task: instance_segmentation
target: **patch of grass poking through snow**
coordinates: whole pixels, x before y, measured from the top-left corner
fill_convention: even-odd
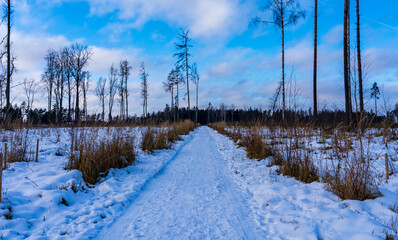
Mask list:
[[[76,169],[82,172],[83,178],[88,184],[94,184],[102,177],[106,176],[109,170],[113,168],[123,168],[134,163],[136,156],[135,151],[134,153],[135,140],[133,136],[124,136],[123,134],[115,132],[110,139],[98,139],[95,137],[89,136],[83,137],[81,136],[86,136],[82,134],[78,135],[83,138],[75,142],[76,146],[72,148],[69,158],[67,169]],[[76,152],[73,148],[78,149]],[[92,134],[96,134],[94,131]]]
[[[171,148],[172,144],[176,141],[181,139],[180,135],[186,135],[195,129],[195,125],[191,120],[186,120],[183,122],[175,123],[167,126],[157,131],[150,127],[149,127],[144,131],[141,144],[141,148],[143,151],[153,153],[154,150],[167,149]]]
[[[252,159],[257,159],[261,160],[271,156],[274,156],[274,153],[272,149],[267,146],[263,140],[263,136],[260,134],[259,130],[252,130],[248,132],[248,133],[245,137],[241,137],[240,141],[238,142],[238,146],[245,147],[247,152],[247,156]],[[231,137],[233,139],[237,136],[233,134]]]
[[[151,127],[147,127],[142,134],[141,148],[144,152],[148,152],[152,153],[155,149],[155,129],[154,131]]]

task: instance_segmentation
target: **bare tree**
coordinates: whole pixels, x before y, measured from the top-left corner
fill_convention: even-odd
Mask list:
[[[102,78],[102,76],[97,83],[97,85],[95,91],[96,96],[99,98],[102,109],[101,117],[102,121],[104,121],[105,113],[105,101],[106,95],[105,91],[106,83],[106,78]]]
[[[87,47],[87,46],[76,43],[71,46],[71,63],[70,65],[71,69],[71,74],[73,77],[75,81],[75,93],[76,97],[75,102],[75,121],[79,122],[81,120],[80,117],[80,102],[79,98],[80,94],[80,86],[82,85],[82,81],[84,81],[84,76],[86,73],[84,70],[92,56],[92,49]]]
[[[73,89],[72,74],[71,69],[71,65],[73,58],[71,49],[68,47],[64,47],[60,52],[60,60],[62,64],[63,68],[64,82],[66,79],[66,88],[67,86],[66,92],[68,100],[68,104],[67,119],[68,122],[72,121],[71,111],[72,107]],[[61,109],[62,107],[62,101],[61,103]]]
[[[44,72],[42,76],[42,80],[45,84],[47,90],[48,102],[48,106],[47,111],[51,113],[52,106],[52,102],[53,86],[55,81],[56,73],[56,64],[57,54],[55,50],[51,49],[49,49],[45,57],[46,63],[46,67]]]
[[[147,117],[148,115],[148,80],[148,74],[146,71],[145,65],[143,61],[141,64],[140,70],[141,82],[141,96],[143,100],[143,117]]]
[[[85,71],[83,75],[82,83],[83,97],[83,108],[84,120],[87,121],[87,94],[89,90],[89,85],[91,80],[90,79],[91,76],[89,72],[87,71]]]
[[[7,75],[6,82],[6,103],[7,111],[5,112],[8,112],[11,106],[10,99],[11,77],[12,79],[12,62],[14,57],[11,56],[11,34],[12,20],[14,13],[14,9],[12,5],[11,0],[6,0],[3,4],[3,9],[4,13],[3,17],[3,21],[6,20],[7,22],[7,40],[6,44],[7,60]]]
[[[175,43],[176,50],[179,51],[173,55],[177,57],[176,68],[182,70],[180,71],[185,71],[185,75],[187,87],[188,105],[188,112],[190,109],[190,102],[189,81],[189,69],[190,71],[189,59],[191,56],[189,50],[192,46],[193,47],[190,43],[191,39],[189,37],[189,30],[185,31],[181,28],[178,37],[178,42]]]
[[[56,78],[55,85],[54,93],[55,97],[56,122],[61,121],[62,121],[63,117],[63,102],[64,94],[65,76],[66,76],[65,72],[67,69],[63,58],[64,58],[62,50],[60,50],[56,55],[55,70],[55,74]]]
[[[261,9],[263,11],[271,11],[273,14],[273,19],[270,21],[264,20],[258,16],[252,20],[252,24],[256,25],[259,24],[272,24],[281,31],[282,57],[282,81],[281,85],[282,93],[282,115],[283,121],[285,118],[285,69],[284,65],[285,61],[285,28],[290,25],[295,25],[299,19],[305,17],[305,12],[301,10],[299,5],[296,0],[267,0],[265,4]]]
[[[112,65],[110,69],[109,79],[108,83],[109,81],[109,116],[108,114],[109,121],[112,121],[112,111],[114,103],[114,99],[117,89],[118,76],[119,77],[118,69],[113,66],[115,65]]]
[[[317,116],[318,111],[317,98],[317,48],[318,43],[317,38],[318,18],[318,0],[315,0],[314,13],[314,58],[313,77],[313,112],[315,119]]]
[[[120,77],[119,92],[121,105],[120,106],[120,116],[124,119],[128,118],[128,80],[132,68],[127,60],[124,60],[120,62],[120,73],[121,79]]]
[[[357,54],[358,74],[359,93],[360,111],[362,114],[364,110],[363,90],[363,83],[362,68],[361,51],[360,32],[360,23],[359,4],[359,0],[356,0],[356,13],[357,21],[356,25],[357,37]]]
[[[345,98],[346,118],[349,124],[350,123],[352,122],[352,112],[351,91],[351,87],[350,80],[351,82],[350,73],[350,10],[349,12],[350,4],[350,0],[345,0],[344,9],[344,80]]]
[[[199,85],[199,81],[200,79],[199,74],[197,69],[197,65],[198,64],[194,63],[191,68],[192,69],[191,74],[191,79],[196,86],[196,99],[195,116],[195,123],[199,122],[198,121],[198,103]]]
[[[3,103],[5,96],[4,97],[5,91],[4,86],[6,82],[6,71],[3,72],[3,68],[2,71],[0,74],[0,109],[3,109]],[[2,65],[1,67],[3,67]]]
[[[33,107],[34,97],[36,90],[36,84],[34,80],[33,79],[29,81],[26,79],[25,78],[22,84],[27,100],[27,121],[28,123],[30,120],[30,111]]]
[[[174,83],[173,74],[174,68],[169,74],[166,82],[163,82],[163,86],[166,93],[170,93],[171,95],[171,101],[170,105],[171,109],[173,109],[174,103]]]
[[[177,103],[178,95],[178,83],[180,80],[180,75],[178,71],[174,69],[172,69],[169,74],[167,80],[167,82],[163,83],[165,91],[171,93],[171,110],[173,115],[174,121],[176,120],[175,111],[178,105]],[[174,96],[174,91],[175,87],[177,91],[176,96]]]

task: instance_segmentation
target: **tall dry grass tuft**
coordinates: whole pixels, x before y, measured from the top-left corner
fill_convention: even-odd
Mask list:
[[[318,170],[315,165],[313,161],[311,153],[307,149],[299,147],[297,143],[299,139],[295,139],[296,143],[294,143],[289,139],[288,141],[283,143],[282,149],[276,154],[279,158],[277,162],[281,167],[281,173],[284,175],[293,177],[302,182],[309,183],[319,180]]]
[[[147,127],[142,134],[141,148],[143,151],[152,153],[155,149],[155,131],[153,128],[149,127]]]
[[[170,131],[169,129],[165,129],[161,128],[157,133],[155,138],[154,145],[154,149],[157,150],[163,149],[167,149],[171,148],[171,143],[172,142],[168,141],[168,131]]]
[[[247,132],[245,136],[241,136],[240,140],[237,141],[239,146],[244,147],[246,148],[247,156],[252,159],[256,159],[260,160],[264,159],[268,157],[274,156],[274,151],[271,147],[267,146],[265,142],[263,140],[263,135],[260,130],[259,128],[255,129],[252,129]],[[236,138],[240,135],[235,135],[233,130],[231,133],[232,134],[228,134],[232,139]]]
[[[196,127],[195,123],[190,120],[185,120],[185,121],[174,124],[173,125],[172,127],[174,127],[178,135],[187,135],[196,128]]]
[[[332,160],[334,164],[331,170],[327,171],[322,180],[327,183],[330,190],[342,199],[348,199],[361,200],[372,199],[381,196],[378,186],[377,179],[372,171],[372,164],[370,155],[370,143],[373,135],[369,132],[367,138],[364,131],[360,131],[356,134],[355,138],[359,139],[359,143],[360,145],[358,149],[352,147],[351,134],[337,128],[333,137],[333,149]],[[364,147],[364,142],[367,141],[367,146]]]
[[[195,124],[189,120],[185,120],[184,122],[180,122],[171,124],[165,124],[157,131],[150,127],[147,128],[143,133],[141,145],[141,150],[152,153],[154,150],[167,149],[171,148],[172,144],[176,141],[181,139],[180,135],[187,135],[196,128]]]
[[[98,131],[88,131],[84,129],[80,129],[78,130],[73,130],[74,136],[73,134],[72,142],[74,142],[71,147],[67,169],[76,169],[82,172],[83,178],[88,184],[95,184],[102,177],[106,176],[109,170],[113,168],[122,168],[134,163],[136,155],[134,150],[135,140],[133,136],[125,136],[119,132],[114,132],[110,138],[100,139],[98,137]]]
[[[35,146],[31,143],[29,141],[29,137],[30,133],[29,129],[21,128],[15,128],[15,130],[11,132],[9,139],[10,145],[8,150],[7,148],[7,163],[20,162],[26,162],[33,161],[34,159],[34,155],[33,157]]]

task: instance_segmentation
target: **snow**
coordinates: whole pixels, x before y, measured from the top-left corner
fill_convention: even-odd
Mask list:
[[[56,152],[66,152],[70,149],[68,129],[61,129],[60,132],[63,143],[55,141],[58,137],[52,132],[44,136],[40,144],[39,163],[32,162],[24,163],[12,163],[8,169],[3,172],[3,201],[0,205],[0,236],[6,239],[41,239],[45,238],[54,239],[79,239],[96,238],[101,228],[111,223],[116,218],[123,214],[130,202],[138,195],[149,180],[160,171],[166,162],[170,160],[183,145],[192,137],[183,135],[184,140],[175,144],[174,149],[156,151],[154,155],[147,155],[140,151],[134,166],[130,166],[123,169],[112,170],[105,179],[96,185],[87,187],[78,170],[66,171],[67,156],[56,156]],[[136,136],[140,140],[142,128],[125,129]],[[40,138],[41,133],[30,133],[30,139]],[[12,220],[7,220],[3,215],[9,213],[11,207]],[[101,135],[105,137],[106,132],[103,128]],[[66,205],[62,203],[64,198]]]
[[[37,138],[41,139],[40,145],[39,162],[13,163],[3,173],[3,201],[0,205],[0,237],[7,239],[190,239],[385,239],[384,230],[393,233],[398,215],[390,209],[394,204],[398,205],[398,178],[393,174],[388,183],[383,183],[380,187],[383,196],[372,200],[360,201],[348,200],[342,201],[334,194],[326,190],[325,184],[317,182],[305,184],[294,179],[276,174],[277,167],[268,167],[269,158],[262,161],[248,159],[244,150],[236,147],[232,140],[206,127],[200,127],[175,145],[173,149],[156,151],[153,155],[148,155],[137,149],[138,155],[135,165],[120,169],[113,170],[96,185],[86,186],[79,171],[66,171],[67,154],[70,148],[68,129],[64,129],[36,130],[29,133],[29,141],[34,144]],[[143,128],[125,128],[124,133],[135,135],[138,147]],[[385,150],[380,139],[373,139],[372,151],[377,153]],[[397,146],[393,144],[389,149],[389,153],[395,157],[393,149]],[[4,215],[9,213],[11,208],[12,219],[7,219]],[[106,137],[106,131],[102,129],[100,135]]]
[[[232,179],[226,167],[226,163],[222,161],[221,157],[216,145],[210,144],[215,140],[209,133],[209,128],[199,128],[193,135],[193,139],[183,147],[180,151],[145,188],[141,195],[132,203],[131,207],[126,210],[126,214],[107,228],[99,235],[101,239],[135,239],[139,238],[152,239],[256,239],[261,238],[252,219],[248,217],[246,204],[248,197],[241,190],[231,183]]]

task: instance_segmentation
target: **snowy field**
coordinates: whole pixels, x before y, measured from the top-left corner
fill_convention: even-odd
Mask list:
[[[278,175],[276,171],[278,167],[268,167],[270,159],[260,161],[248,159],[243,148],[238,148],[232,140],[207,127],[200,127],[177,143],[169,150],[159,150],[150,156],[139,149],[143,128],[126,128],[122,132],[135,136],[137,157],[134,165],[121,169],[113,170],[96,185],[87,185],[78,170],[66,171],[67,157],[70,150],[70,129],[31,130],[27,136],[31,147],[30,153],[34,159],[36,138],[41,139],[38,162],[11,163],[8,169],[3,171],[3,201],[0,205],[0,237],[7,239],[230,239],[385,239],[385,233],[396,234],[398,199],[398,178],[392,173],[389,182],[385,181],[384,153],[388,152],[391,157],[391,168],[396,167],[398,143],[392,140],[386,147],[381,137],[371,139],[369,146],[375,174],[380,175],[378,181],[382,197],[367,201],[341,200],[327,189],[325,184],[317,182],[306,184],[289,177]],[[315,136],[306,143],[314,150],[317,162],[328,161],[327,146],[329,139],[319,139]],[[102,128],[100,135],[109,136]],[[352,141],[354,149],[358,142]]]

